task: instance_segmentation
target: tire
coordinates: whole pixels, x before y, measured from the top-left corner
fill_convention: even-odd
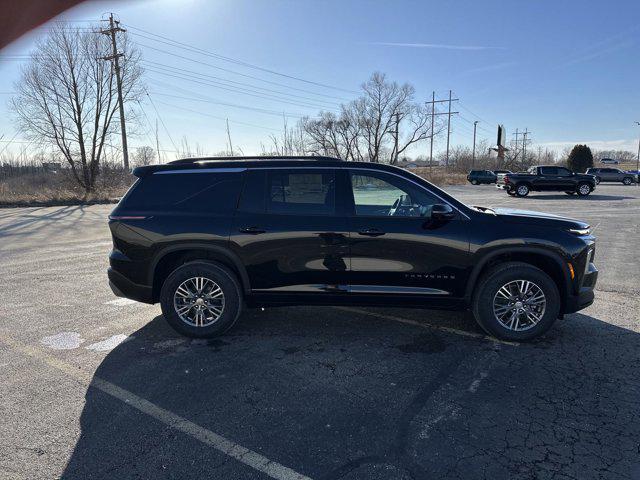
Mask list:
[[[242,291],[235,275],[225,267],[217,263],[202,261],[193,261],[179,267],[170,274],[164,282],[160,295],[160,300],[163,316],[172,328],[182,335],[195,338],[211,338],[222,334],[234,325],[242,310]],[[184,296],[185,291],[195,293],[200,285],[199,293],[194,296]],[[183,305],[182,315],[178,313],[177,307]],[[193,279],[197,278],[206,280],[199,280],[199,285]]]
[[[579,196],[586,196],[590,194],[592,190],[591,184],[584,182],[577,185],[577,192]]]
[[[480,183],[476,180],[472,180],[471,183],[473,185],[477,185]]]
[[[515,190],[515,194],[519,197],[524,197],[528,195],[530,191],[529,185],[525,184],[517,184]]]
[[[623,177],[622,183],[627,186],[632,184],[633,182],[633,181],[631,177],[625,177],[624,179]]]
[[[507,190],[508,195],[513,196],[517,195],[516,194],[515,191],[511,189],[507,189],[506,192]]]
[[[493,268],[481,277],[475,289],[472,304],[472,311],[477,322],[487,333],[500,339],[512,341],[528,341],[540,336],[551,327],[560,314],[561,301],[558,289],[554,281],[543,271],[529,264],[520,262],[507,262]],[[521,306],[518,299],[511,307],[510,301],[502,298],[506,288],[510,293],[517,293],[518,280],[530,282],[528,288],[531,293],[520,297],[530,299],[524,301],[521,308],[522,312],[513,314]],[[496,312],[501,313],[505,308],[509,309],[502,315],[500,320]],[[533,303],[533,299],[544,302],[543,306]],[[543,297],[541,301],[539,297],[541,293]]]
[[[565,191],[565,194],[569,195],[573,195],[577,192],[573,191]]]
[[[596,185],[600,184],[601,180],[601,178],[599,177],[595,177],[595,181]]]

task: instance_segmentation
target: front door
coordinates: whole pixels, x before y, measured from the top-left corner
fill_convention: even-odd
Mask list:
[[[246,267],[252,293],[280,293],[293,292],[302,293],[345,292],[347,283],[348,219],[338,206],[336,191],[336,175],[334,169],[276,169],[269,170],[263,169],[250,170],[245,173],[245,182],[230,238],[231,246]]]
[[[457,211],[453,219],[434,221],[431,217],[432,205],[446,203],[419,184],[392,173],[362,169],[349,169],[349,184],[351,188],[351,212],[350,291],[352,295],[363,294],[389,294],[408,295],[415,294],[458,297],[462,295],[469,260],[468,223],[465,217]]]

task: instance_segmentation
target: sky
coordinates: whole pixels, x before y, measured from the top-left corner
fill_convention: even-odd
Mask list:
[[[640,4],[637,0],[603,1],[567,0],[521,2],[490,0],[479,1],[275,0],[134,0],[86,2],[56,18],[81,27],[98,22],[107,11],[116,14],[144,55],[145,80],[150,94],[143,104],[143,122],[129,141],[130,149],[155,143],[152,130],[158,118],[164,160],[174,159],[183,140],[209,154],[227,149],[226,118],[234,146],[246,154],[260,153],[262,144],[269,148],[271,136],[281,133],[285,115],[290,126],[302,115],[315,116],[320,109],[334,109],[355,97],[362,83],[375,71],[385,72],[389,79],[414,85],[417,100],[443,99],[452,91],[455,99],[451,144],[471,145],[474,120],[478,122],[478,139],[495,145],[497,123],[504,124],[510,139],[517,129],[530,131],[531,148],[546,147],[558,150],[583,142],[596,149],[625,149],[637,152],[640,115]],[[31,147],[16,130],[8,104],[25,59],[10,56],[29,54],[37,37],[47,34],[48,24],[14,42],[0,53],[0,152]],[[419,145],[411,154],[428,154],[428,142]],[[447,139],[438,137],[434,149],[441,152]],[[171,39],[191,48],[177,46]]]

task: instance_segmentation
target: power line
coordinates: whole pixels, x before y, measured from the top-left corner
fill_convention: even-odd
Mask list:
[[[187,111],[201,115],[213,118],[224,121],[228,120],[232,123],[251,127],[274,131],[281,132],[281,129],[277,129],[253,124],[234,120],[233,119],[229,120],[225,117],[221,117],[210,114],[196,110],[160,101],[158,103],[171,107]]]
[[[240,85],[240,87],[235,87],[231,85],[232,88],[240,88],[247,87],[254,89],[286,96],[298,98],[312,102],[325,103],[332,106],[340,105],[336,102],[331,102],[318,99],[309,98],[309,97],[271,89],[236,81],[202,73],[162,64],[160,63],[147,60],[142,60],[143,63],[148,64],[152,64],[154,68],[166,69],[174,73],[181,74],[188,74],[192,76],[204,77],[206,79],[215,79],[213,80],[208,80],[215,83],[217,81]],[[255,90],[251,91],[255,93]]]
[[[193,92],[177,87],[172,87],[171,85],[164,82],[154,82],[156,83],[166,85],[170,88],[182,91],[192,95],[198,95],[199,98],[189,97],[159,92],[154,92],[154,95],[157,95],[192,101],[210,103],[228,107],[237,108],[280,117],[284,114],[286,117],[297,118],[301,118],[305,116],[303,115],[296,114],[274,110],[264,109],[257,107],[252,107],[243,105],[217,101]]]
[[[320,105],[309,104],[288,100],[271,95],[254,93],[244,91],[230,87],[221,86],[207,80],[199,79],[195,79],[191,77],[177,74],[170,72],[164,72],[160,70],[150,69],[147,66],[147,70],[158,74],[180,79],[199,84],[210,86],[235,93],[238,93],[271,101],[276,101],[304,108],[323,109],[330,110]]]
[[[154,40],[163,43],[171,42],[171,44],[177,45],[191,51],[239,65],[297,81],[318,86],[325,88],[352,93],[358,93],[353,91],[339,87],[309,80],[280,72],[228,57],[195,47],[189,45],[158,34],[153,33],[128,24],[126,25],[130,28],[162,39],[166,41]]]
[[[147,89],[145,89],[145,92],[156,113],[172,144],[176,150],[177,151],[179,151],[178,148],[173,140],[169,131],[164,122]]]

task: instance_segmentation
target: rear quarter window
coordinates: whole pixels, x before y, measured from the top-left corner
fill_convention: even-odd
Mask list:
[[[241,178],[238,172],[188,173],[172,172],[170,173],[156,173],[140,179],[124,199],[123,206],[129,210],[160,210],[186,212],[218,214],[231,212],[235,209],[241,185]]]

